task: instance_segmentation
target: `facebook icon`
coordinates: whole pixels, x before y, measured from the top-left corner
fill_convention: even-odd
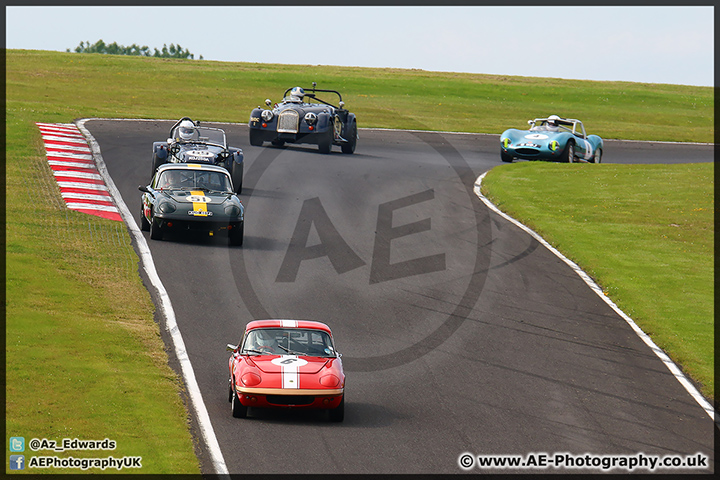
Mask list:
[[[24,455],[11,455],[10,458],[10,469],[13,470],[24,470],[25,462]]]

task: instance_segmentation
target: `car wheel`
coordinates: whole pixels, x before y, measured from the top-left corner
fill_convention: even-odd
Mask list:
[[[353,154],[355,150],[357,141],[357,126],[355,121],[353,121],[349,130],[349,134],[346,134],[346,138],[349,142],[341,144],[341,149],[342,153],[347,154]]]
[[[229,244],[232,246],[242,246],[244,238],[244,221],[239,227],[231,229],[229,232]]]
[[[150,226],[149,225],[150,233],[150,238],[154,240],[162,240],[163,236],[163,232],[159,225],[159,221],[155,221],[154,216],[151,215]]]
[[[263,145],[263,141],[261,138],[259,130],[251,129],[249,131],[249,140],[251,145],[254,146],[261,146]]]
[[[233,162],[231,175],[234,189],[237,194],[241,194],[243,183],[243,175],[244,163],[239,163]]]
[[[339,406],[334,409],[331,409],[329,412],[330,422],[342,422],[344,419],[344,394],[339,405]]]
[[[602,151],[601,149],[597,149],[594,154],[593,159],[593,163],[599,164],[600,162],[601,164],[602,155]]]
[[[511,162],[513,161],[513,157],[507,153],[505,151],[501,150],[500,154],[502,162]]]
[[[157,154],[153,153],[152,165],[152,169],[150,179],[154,176],[156,171],[159,166],[160,166],[167,162],[165,160],[158,157]]]
[[[232,417],[237,418],[247,418],[247,411],[248,407],[242,405],[238,399],[237,395],[233,387],[231,402]]]
[[[573,141],[568,141],[565,152],[564,153],[564,158],[567,163],[573,163],[575,159],[575,145]]]
[[[327,131],[320,134],[320,138],[318,144],[318,148],[321,153],[325,154],[329,154],[331,150],[333,139],[333,127],[331,124]]]
[[[141,205],[141,213],[140,217],[141,221],[140,220],[141,226],[140,224],[142,232],[143,231],[149,231],[150,229],[150,224],[145,216],[144,211],[144,209]]]

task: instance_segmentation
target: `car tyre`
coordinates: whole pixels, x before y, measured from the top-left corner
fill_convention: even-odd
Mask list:
[[[507,153],[505,151],[501,150],[500,154],[502,162],[511,162],[513,161],[513,157]]]
[[[271,144],[275,147],[281,148],[285,146],[285,141],[277,139],[271,141]]]
[[[150,229],[150,224],[144,214],[144,209],[141,205],[141,213],[140,217],[141,229],[143,231],[149,231]]]
[[[159,222],[154,219],[154,216],[151,216],[150,225],[149,224],[150,234],[150,238],[154,240],[162,240],[163,236],[163,232],[159,225]]]
[[[330,154],[333,140],[333,127],[331,122],[327,131],[319,134],[320,138],[318,144],[318,148],[321,154]]]
[[[235,418],[247,418],[247,413],[248,407],[242,405],[238,399],[236,392],[233,387],[232,391],[231,404],[232,416]]]
[[[602,149],[597,149],[594,154],[593,157],[593,163],[599,164],[600,162],[601,164],[602,156]]]
[[[342,422],[344,419],[344,403],[345,405],[344,394],[339,405],[339,406],[329,411],[329,417],[331,422]]]
[[[232,246],[242,246],[244,239],[244,221],[239,227],[231,229],[229,232],[229,244]]]
[[[232,169],[231,174],[233,186],[236,193],[239,194],[241,193],[243,184],[244,164],[242,163],[232,162]]]
[[[573,163],[575,160],[575,146],[574,141],[570,140],[567,145],[564,154],[564,160],[568,163]]]
[[[156,153],[153,153],[152,165],[152,169],[150,178],[152,178],[157,170],[157,168],[167,162],[165,160],[158,157]]]
[[[249,131],[249,140],[251,145],[254,146],[258,146],[258,147],[263,145],[263,141],[261,137],[260,131],[251,128]]]
[[[349,142],[341,144],[341,149],[342,153],[347,154],[353,154],[355,150],[357,141],[357,126],[355,121],[353,121],[349,129],[349,133],[346,133],[346,139]]]

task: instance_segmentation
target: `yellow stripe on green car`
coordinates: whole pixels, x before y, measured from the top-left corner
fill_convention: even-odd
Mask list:
[[[193,201],[193,215],[198,216],[205,216],[208,214],[200,212],[207,212],[207,202],[197,202]],[[204,191],[198,190],[194,190],[196,191],[191,191],[191,195],[194,197],[204,197]]]

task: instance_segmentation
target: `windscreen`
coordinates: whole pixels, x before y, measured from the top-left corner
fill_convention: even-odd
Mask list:
[[[182,127],[177,127],[177,131],[173,135],[174,138],[182,139],[182,142],[188,142],[207,143],[221,146],[225,149],[226,145],[226,137],[224,131],[220,129],[205,127],[195,127],[191,130],[192,134],[188,140],[179,135]]]
[[[292,329],[272,328],[252,329],[245,337],[241,353],[246,354],[289,355],[299,355],[325,357],[335,357],[336,355],[330,335],[326,331],[311,329]]]
[[[169,169],[162,172],[156,182],[155,188],[160,189],[172,189],[195,190],[226,192],[231,192],[231,184],[228,175],[220,172],[196,170],[178,169]]]

